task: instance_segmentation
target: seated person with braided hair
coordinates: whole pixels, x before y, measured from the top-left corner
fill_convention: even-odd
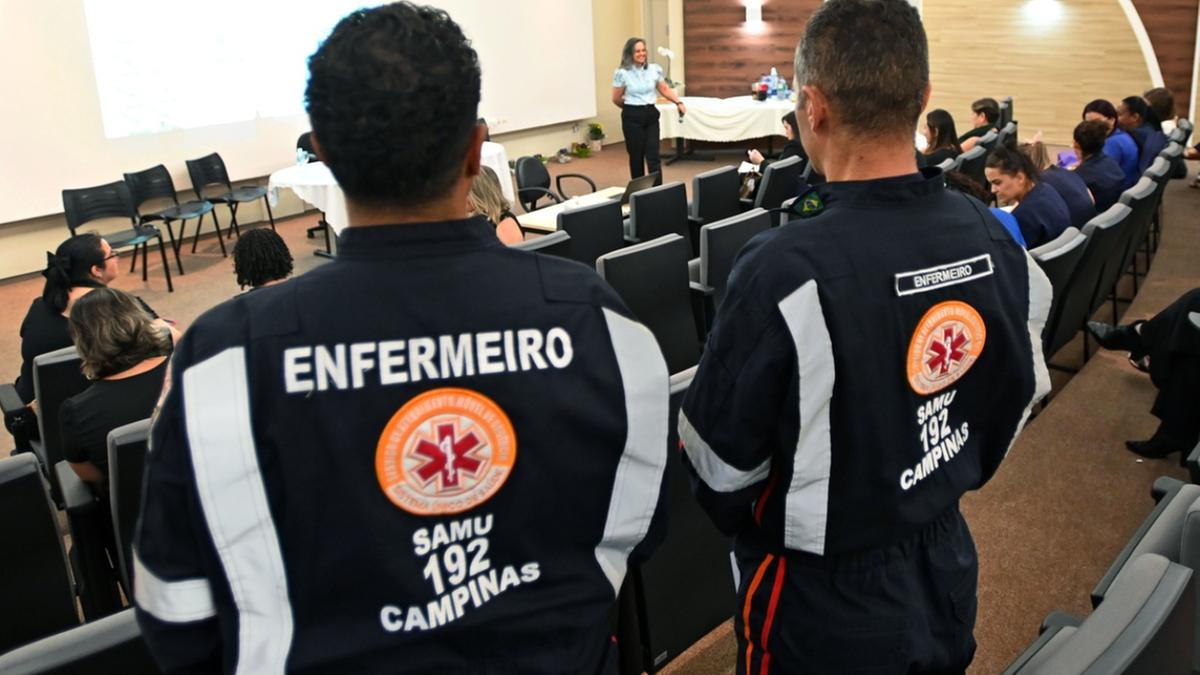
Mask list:
[[[234,269],[238,285],[243,291],[248,286],[252,290],[284,281],[293,272],[293,258],[285,242],[275,231],[267,229],[257,229],[246,232],[233,248]]]

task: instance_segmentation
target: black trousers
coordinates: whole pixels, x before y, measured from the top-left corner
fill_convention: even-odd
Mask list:
[[[659,121],[660,113],[654,105],[625,105],[621,112],[622,129],[629,158],[631,179],[646,175],[646,165],[650,174],[662,170],[659,151],[660,136]]]
[[[1188,319],[1189,312],[1200,312],[1200,289],[1195,289],[1185,294],[1140,327],[1141,341],[1146,353],[1150,356],[1150,376],[1159,391],[1151,411],[1162,423],[1158,433],[1173,441],[1191,448],[1200,438],[1200,332]]]
[[[964,672],[975,654],[973,628],[976,618],[977,554],[966,523],[955,506],[915,536],[900,544],[851,555],[822,557],[793,551],[737,558],[741,574],[735,618],[735,635],[738,644],[737,675],[768,675],[798,673],[833,674],[955,674]]]

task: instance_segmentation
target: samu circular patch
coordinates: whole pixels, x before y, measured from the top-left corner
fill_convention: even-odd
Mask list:
[[[937,392],[955,382],[968,372],[983,350],[986,339],[986,327],[980,314],[969,304],[959,301],[945,301],[930,308],[920,320],[911,338],[907,355],[907,375],[910,386],[917,394],[928,395]]]
[[[377,445],[376,472],[381,488],[392,503],[405,511],[418,515],[448,515],[470,510],[489,500],[503,485],[511,473],[517,454],[516,436],[508,416],[495,402],[480,393],[460,388],[438,388],[415,397],[398,410],[385,427]]]

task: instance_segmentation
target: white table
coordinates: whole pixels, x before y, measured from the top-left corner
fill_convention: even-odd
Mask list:
[[[305,202],[325,213],[325,219],[336,233],[340,233],[348,224],[348,219],[344,195],[336,180],[327,166],[321,162],[311,162],[306,164],[290,166],[272,173],[269,178],[268,187],[268,200],[273,205],[278,203],[278,190],[282,188],[290,189]]]
[[[625,187],[616,186],[605,188],[589,194],[571,198],[561,203],[549,206],[518,216],[522,228],[546,232],[552,232],[558,229],[557,220],[558,214],[567,210],[595,204],[612,199],[619,199],[624,192]]]
[[[664,103],[656,105],[660,112],[660,137],[665,138],[681,138],[706,141],[731,142],[785,134],[781,119],[784,114],[795,110],[795,103],[788,99],[759,101],[748,95],[725,99],[705,97],[681,97],[688,111],[681,123],[674,104]]]
[[[482,144],[481,157],[481,164],[490,168],[496,173],[499,180],[502,192],[510,204],[516,204],[512,173],[508,165],[508,159],[505,149],[501,144],[486,141]]]

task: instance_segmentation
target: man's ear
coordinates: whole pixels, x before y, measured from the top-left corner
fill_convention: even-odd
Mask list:
[[[927,83],[924,88],[922,96],[921,107],[922,112],[926,110],[928,106],[931,95],[932,89],[931,83]]]
[[[476,124],[470,141],[467,148],[467,153],[464,159],[464,175],[471,180],[481,172],[481,146],[488,133],[487,127],[482,124]]]
[[[326,164],[326,157],[317,136],[315,132],[310,132],[310,141],[318,160]]]
[[[821,125],[828,120],[829,110],[828,100],[823,91],[813,85],[806,85],[802,88],[803,98],[803,104],[798,113],[804,115],[808,123],[809,128],[815,131],[824,131]]]

